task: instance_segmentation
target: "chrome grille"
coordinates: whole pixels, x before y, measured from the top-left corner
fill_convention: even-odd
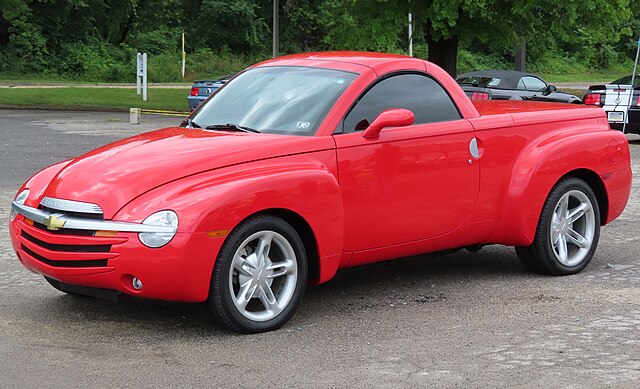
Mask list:
[[[40,203],[41,206],[49,209],[58,211],[63,212],[68,212],[76,214],[82,214],[103,215],[103,211],[100,206],[92,203],[53,198],[48,197],[44,197]]]

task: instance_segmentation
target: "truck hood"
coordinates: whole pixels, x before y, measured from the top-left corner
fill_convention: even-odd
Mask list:
[[[42,196],[93,203],[98,205],[103,209],[105,218],[110,219],[124,205],[145,192],[169,182],[191,175],[227,166],[253,161],[287,155],[305,153],[336,148],[331,137],[312,137],[208,131],[196,129],[174,127],[150,132],[129,138],[104,146],[72,160],[54,176]]]

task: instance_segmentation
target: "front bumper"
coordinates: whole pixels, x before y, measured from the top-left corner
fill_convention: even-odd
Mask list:
[[[66,221],[64,227],[58,230],[50,230],[43,224],[50,215],[45,211],[29,207],[11,205],[19,213],[10,225],[10,234],[13,247],[21,263],[30,270],[68,284],[112,290],[140,297],[165,300],[193,302],[201,302],[207,299],[213,266],[223,238],[211,238],[205,233],[177,233],[169,243],[161,248],[148,248],[139,241],[138,232],[149,227],[159,227],[132,223],[98,220],[87,220],[59,215],[58,219]],[[143,282],[143,288],[139,291],[133,287],[132,282],[135,276]],[[114,231],[110,236],[94,236],[96,231]]]

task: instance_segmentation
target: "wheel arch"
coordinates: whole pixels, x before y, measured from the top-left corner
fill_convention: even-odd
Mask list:
[[[317,240],[314,232],[307,220],[299,214],[291,210],[282,208],[271,208],[260,211],[248,216],[245,220],[256,215],[271,215],[282,219],[293,227],[299,235],[303,242],[308,262],[308,279],[311,281],[317,281],[320,277],[320,263],[318,255],[318,251]]]
[[[598,174],[591,170],[587,169],[577,169],[567,173],[555,182],[554,186],[564,178],[571,177],[579,178],[587,183],[595,193],[598,204],[600,216],[600,225],[604,225],[607,219],[609,208],[607,192],[604,183]]]
[[[527,246],[531,244],[535,235],[541,211],[551,191],[559,182],[568,177],[574,177],[585,181],[595,194],[599,209],[600,225],[605,225],[609,211],[609,200],[606,188],[600,176],[591,169],[582,167],[577,169],[570,170],[561,175],[550,177],[539,176],[533,173],[517,195],[507,196],[505,203],[509,204],[503,209],[503,215],[498,232],[490,242],[513,246]],[[532,193],[524,189],[535,184],[536,188]],[[509,203],[528,204],[526,207],[520,208]],[[508,219],[505,215],[509,215]]]

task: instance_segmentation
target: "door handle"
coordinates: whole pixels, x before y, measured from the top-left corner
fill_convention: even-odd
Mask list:
[[[474,137],[470,142],[469,145],[469,149],[470,153],[473,158],[478,159],[480,154],[479,153],[477,138]]]

